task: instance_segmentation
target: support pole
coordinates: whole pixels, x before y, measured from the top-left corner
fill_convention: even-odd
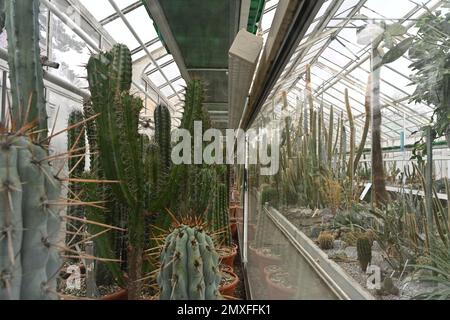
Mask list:
[[[425,180],[426,188],[425,192],[426,210],[427,217],[428,231],[430,239],[430,252],[433,252],[433,240],[434,230],[433,207],[433,146],[433,134],[431,126],[426,127],[426,142],[427,158]]]

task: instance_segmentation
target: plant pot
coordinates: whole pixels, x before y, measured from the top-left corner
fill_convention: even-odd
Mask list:
[[[232,273],[234,272],[234,268],[230,267],[231,266],[221,264],[220,267],[219,266],[221,272],[228,272]]]
[[[238,241],[238,231],[237,222],[232,222],[231,221],[230,226],[232,237],[234,241]]]
[[[114,293],[101,297],[100,300],[110,301],[127,300],[128,300],[128,290],[126,289],[122,289]]]
[[[237,251],[236,249],[232,247],[227,247],[229,248],[222,248],[218,250],[220,255],[220,263],[229,267],[234,268],[234,262],[237,255]]]
[[[297,292],[296,288],[289,288],[277,282],[272,279],[273,273],[271,273],[266,275],[266,281],[268,285],[268,298],[272,300],[287,300],[295,298]]]
[[[260,271],[261,277],[265,276],[264,272],[264,268],[271,265],[280,265],[282,262],[281,257],[272,255],[264,251],[264,250],[268,250],[267,249],[261,248],[256,250],[256,256],[257,264],[258,266]]]
[[[224,296],[234,297],[236,288],[239,282],[239,279],[237,275],[233,272],[223,271],[222,274],[226,277],[232,278],[233,280],[227,283],[220,286],[219,289],[220,294]]]

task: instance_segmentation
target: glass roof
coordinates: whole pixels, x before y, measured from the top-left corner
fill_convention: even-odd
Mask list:
[[[141,1],[131,0],[79,0],[80,4],[85,7],[115,41],[127,45],[133,53],[133,63],[142,65],[142,72],[160,91],[170,102],[175,118],[181,118],[180,108],[184,94],[185,81],[182,79],[180,71],[174,60],[172,55],[168,53],[159,38],[153,22]]]
[[[448,0],[394,0],[326,0],[299,45],[271,93],[265,105],[271,104],[285,90],[288,94],[288,99],[292,112],[296,111],[298,103],[304,101],[305,91],[305,74],[307,66],[311,66],[312,83],[316,104],[323,104],[326,109],[333,105],[335,109],[345,110],[344,99],[344,90],[348,89],[359,135],[364,123],[364,98],[370,70],[370,46],[357,45],[356,30],[370,19],[392,23],[397,21],[408,29],[408,35],[414,35],[416,31],[414,27],[416,21],[429,10],[435,10],[445,3],[448,5]],[[134,64],[138,66],[150,86],[169,101],[175,118],[180,118],[182,113],[182,101],[186,84],[172,55],[167,52],[142,1],[132,0],[57,0],[81,8],[88,13],[86,18],[95,32],[127,45],[132,50]],[[385,117],[383,135],[385,141],[399,139],[400,132],[405,128],[410,135],[431,120],[432,109],[425,105],[410,103],[409,98],[414,91],[409,79],[411,72],[408,67],[411,62],[406,56],[382,69],[381,100]],[[266,0],[263,15],[259,25],[259,34],[267,39],[278,4],[278,0]]]
[[[419,2],[408,0],[327,0],[322,6],[274,88],[266,102],[266,107],[277,99],[283,91],[287,92],[291,111],[295,113],[298,104],[304,101],[305,91],[305,75],[308,65],[311,69],[312,85],[316,104],[322,104],[328,111],[331,106],[345,112],[344,95],[345,89],[349,89],[350,101],[356,122],[358,134],[361,134],[364,123],[364,109],[365,94],[370,71],[370,46],[358,45],[356,30],[369,20],[390,23],[399,22],[409,30],[407,36],[413,36],[416,32],[414,26],[417,20],[429,10],[434,11],[449,1],[430,0]],[[409,99],[415,90],[409,78],[412,72],[408,67],[411,63],[406,55],[393,63],[383,67],[381,79],[381,100],[384,116],[383,127],[383,136],[385,143],[400,139],[400,133],[405,129],[408,137],[430,121],[433,110],[424,104],[409,103]],[[262,31],[266,35],[270,30],[270,26],[265,25]]]

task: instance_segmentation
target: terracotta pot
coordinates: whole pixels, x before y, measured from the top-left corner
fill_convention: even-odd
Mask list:
[[[232,222],[231,221],[230,226],[232,237],[234,241],[238,241],[238,231],[237,222]]]
[[[239,278],[238,277],[234,272],[229,272],[225,271],[222,273],[225,273],[229,275],[234,278],[233,282],[229,284],[224,285],[219,287],[219,292],[224,296],[234,297],[236,288],[239,282]]]
[[[234,268],[231,267],[227,265],[220,265],[220,271],[223,272],[228,272],[232,273],[234,272]]]
[[[264,272],[264,268],[271,265],[280,265],[282,262],[281,258],[277,256],[272,256],[264,254],[261,250],[262,249],[258,249],[256,252],[258,266],[260,271],[261,277],[265,276]]]
[[[272,300],[287,300],[295,298],[297,290],[293,288],[287,288],[275,282],[270,278],[271,274],[266,275],[266,281],[268,285],[268,298]]]
[[[220,263],[229,267],[234,268],[234,262],[237,255],[237,250],[236,250],[233,248],[232,247],[229,253],[222,252],[221,253],[219,249],[220,259]],[[230,249],[229,247],[228,249]]]
[[[128,290],[126,289],[122,289],[114,293],[101,297],[100,300],[111,301],[124,300],[128,300]]]
[[[249,260],[252,266],[257,266],[258,264],[258,257],[256,253],[257,253],[257,248],[253,247],[253,245],[250,245],[248,250]]]

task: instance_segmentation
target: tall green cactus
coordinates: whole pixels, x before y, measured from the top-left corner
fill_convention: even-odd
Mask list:
[[[184,224],[173,231],[166,239],[160,258],[161,265],[160,270],[157,276],[157,281],[160,287],[160,300],[216,300],[220,298],[218,289],[221,279],[219,268],[219,256],[215,249],[212,239],[199,227],[190,228]]]
[[[10,73],[11,93],[12,101],[11,116],[13,127],[16,130],[32,123],[36,124],[39,130],[38,137],[41,139],[46,137],[48,133],[47,117],[43,78],[43,71],[40,58],[39,35],[39,0],[15,0],[13,1],[6,1],[5,7],[6,21],[6,28],[8,36],[8,61]]]
[[[6,28],[8,35],[8,57],[12,96],[11,112],[13,128],[13,133],[0,135],[0,212],[0,253],[0,299],[23,299],[27,300],[58,299],[56,283],[62,262],[57,245],[61,223],[60,213],[63,208],[58,202],[61,193],[62,183],[55,175],[48,159],[48,150],[35,143],[48,135],[47,116],[44,97],[43,74],[40,62],[38,17],[39,11],[39,0],[1,1],[5,6]],[[37,125],[38,134],[27,136],[21,135],[15,131],[31,125]]]
[[[131,51],[125,46],[118,44],[109,52],[93,55],[88,62],[88,79],[92,97],[92,106],[95,113],[100,114],[96,121],[97,139],[101,168],[106,179],[119,182],[111,185],[112,190],[116,198],[127,212],[128,220],[128,233],[129,251],[128,256],[129,268],[128,272],[129,284],[129,299],[139,299],[141,285],[139,280],[141,276],[143,243],[144,239],[144,207],[145,193],[147,189],[144,174],[142,140],[138,132],[139,122],[139,116],[143,106],[142,100],[131,96],[129,92],[131,87],[132,67]]]
[[[225,184],[221,182],[218,182],[215,189],[215,194],[213,207],[212,209],[211,222],[213,226],[213,230],[218,233],[218,243],[229,248],[232,244],[232,240],[230,227],[228,199],[227,192],[227,188]]]
[[[372,246],[369,238],[365,235],[363,235],[357,239],[357,255],[360,266],[363,272],[365,272],[372,259]]]
[[[171,159],[171,117],[169,109],[163,105],[159,105],[155,110],[154,114],[155,130],[155,140],[158,147],[159,158],[160,166],[159,164],[158,183],[158,189],[162,190],[167,182],[168,177],[172,162]]]

